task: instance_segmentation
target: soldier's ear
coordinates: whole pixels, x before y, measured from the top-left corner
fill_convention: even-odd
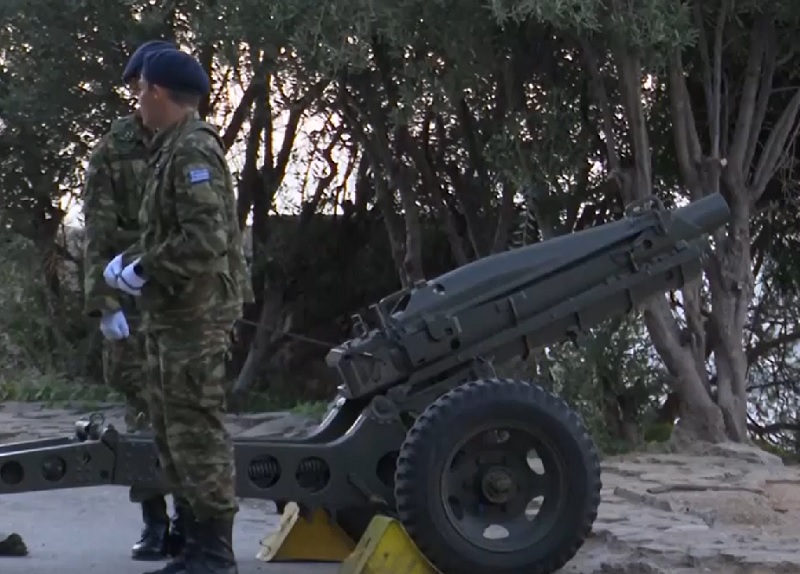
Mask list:
[[[160,86],[153,84],[149,84],[149,91],[154,101],[158,101],[163,100],[166,96],[165,90]]]

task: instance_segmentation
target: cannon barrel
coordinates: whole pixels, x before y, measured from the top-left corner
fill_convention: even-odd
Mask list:
[[[397,384],[435,382],[477,360],[494,362],[525,354],[533,347],[556,343],[579,334],[609,318],[623,314],[655,294],[680,287],[700,275],[708,242],[705,236],[726,222],[731,212],[723,196],[715,194],[669,212],[656,201],[653,207],[642,201],[629,206],[623,219],[532,245],[485,257],[388,297],[372,307],[378,323],[374,329],[363,328],[359,336],[329,351],[327,364],[337,370],[343,384],[341,390],[349,398],[366,396]]]
[[[683,239],[690,239],[711,233],[718,228],[728,222],[730,215],[730,209],[724,197],[717,193],[705,197],[673,211],[672,218],[679,227],[681,223],[686,223],[686,229],[679,228],[682,233],[686,235]]]

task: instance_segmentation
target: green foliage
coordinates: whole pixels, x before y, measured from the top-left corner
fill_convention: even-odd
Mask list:
[[[77,381],[56,373],[44,375],[30,369],[18,371],[13,378],[6,376],[0,379],[0,401],[42,402],[48,405],[78,404],[87,405],[102,403],[118,403],[122,402],[122,396],[103,385],[93,384]]]
[[[112,0],[77,2],[61,2],[50,0],[7,0],[0,4],[0,98],[0,215],[18,231],[35,241],[52,241],[63,213],[54,202],[80,188],[82,180],[81,159],[86,157],[89,146],[107,126],[112,117],[121,113],[127,105],[120,90],[118,76],[126,59],[118,44],[129,36],[134,22],[124,0]],[[117,72],[109,78],[111,69]]]
[[[321,418],[327,410],[329,404],[325,401],[319,401],[298,399],[279,392],[250,392],[243,401],[235,402],[236,412],[241,413],[256,413],[282,411],[290,411],[296,414],[317,420]],[[233,406],[233,400],[230,405]]]
[[[580,412],[597,443],[605,453],[610,454],[636,447],[643,440],[658,440],[664,434],[657,432],[646,422],[665,390],[663,368],[638,317],[633,316],[594,329],[575,345],[567,342],[549,350],[535,358],[537,364],[528,366],[528,376],[546,384]],[[648,428],[648,436],[643,436]]]
[[[776,445],[766,440],[756,438],[753,443],[764,450],[781,458],[785,464],[789,464],[796,465],[800,464],[800,454],[795,450],[791,450],[787,448]]]
[[[659,443],[667,442],[671,437],[674,425],[669,423],[654,423],[645,425],[643,437],[645,442],[652,443],[652,442]]]
[[[0,252],[0,281],[3,286],[0,296],[2,297],[0,318],[3,341],[5,368],[12,369],[22,364],[33,364],[48,347],[49,340],[47,335],[49,324],[44,296],[44,288],[41,269],[30,265],[30,261],[35,261],[38,254],[31,243],[17,236],[6,233],[2,240],[3,248]],[[50,357],[43,357],[46,362]]]
[[[302,401],[293,406],[291,410],[296,414],[316,420],[321,420],[326,413],[329,406],[327,402],[323,401]]]
[[[41,253],[32,242],[18,235],[8,232],[0,235],[0,285],[0,330],[4,351],[0,366],[0,376],[22,369],[45,376],[60,374],[71,377],[89,375],[95,366],[87,357],[92,344],[88,323],[82,316],[80,308],[82,301],[76,285],[65,282],[59,286],[59,295],[55,296],[43,279],[44,273],[41,264],[37,264],[42,258]]]
[[[497,18],[503,23],[510,20],[521,21],[532,18],[549,23],[558,28],[574,30],[585,35],[609,33],[629,46],[649,50],[669,49],[685,44],[693,39],[690,3],[671,0],[614,0],[610,2],[603,0],[493,0],[492,7]]]

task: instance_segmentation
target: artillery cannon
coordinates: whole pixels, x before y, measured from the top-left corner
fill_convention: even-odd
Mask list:
[[[727,221],[730,209],[719,193],[670,212],[659,203],[629,205],[623,219],[546,242],[493,255],[391,295],[371,307],[372,318],[354,317],[357,336],[332,349],[325,360],[341,379],[337,398],[317,430],[301,439],[237,439],[235,445],[238,496],[279,502],[294,501],[306,509],[323,509],[340,518],[381,513],[396,516],[427,559],[444,574],[551,574],[572,559],[590,532],[600,500],[601,479],[597,451],[580,418],[562,400],[535,383],[498,378],[494,366],[513,357],[525,357],[533,348],[574,338],[607,319],[624,314],[653,295],[677,288],[700,276],[708,241],[705,237]],[[121,434],[98,418],[79,421],[75,436],[0,445],[0,494],[111,484],[165,486],[151,438]],[[488,536],[492,526],[499,536]]]

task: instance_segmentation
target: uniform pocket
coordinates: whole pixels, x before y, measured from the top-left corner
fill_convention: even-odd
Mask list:
[[[157,285],[153,286],[154,295],[148,295],[153,305],[151,310],[159,312],[158,321],[181,323],[208,321],[211,317],[216,317],[231,299],[224,281],[224,275],[216,273],[197,276],[193,278],[184,285],[176,289],[171,293],[167,293],[165,289]]]
[[[224,390],[225,370],[225,332],[219,329],[207,329],[200,325],[166,329],[158,334],[158,360],[162,373],[162,388],[166,402],[200,412],[220,410],[224,407],[225,394]]]

